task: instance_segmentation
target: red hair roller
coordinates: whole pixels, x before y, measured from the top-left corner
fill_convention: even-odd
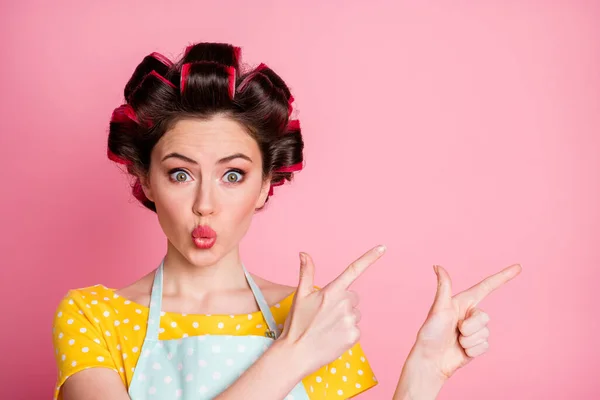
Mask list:
[[[139,124],[139,121],[132,107],[128,104],[123,104],[114,110],[111,118],[111,122],[115,122],[119,123],[132,121]]]
[[[288,115],[291,115],[293,110],[293,108],[292,103],[294,102],[294,98],[293,95],[290,94],[290,96],[288,102]]]
[[[157,52],[154,52],[149,55],[162,63],[169,68],[170,68],[173,66],[173,62],[163,55]]]
[[[227,67],[227,71],[229,76],[229,88],[228,86],[229,92],[229,96],[232,100],[234,98],[236,79],[236,71],[234,67]]]
[[[133,194],[139,201],[143,203],[147,199],[143,191],[142,187],[141,182],[138,177],[135,182],[133,188]]]
[[[303,162],[301,162],[290,166],[284,167],[279,168],[274,170],[273,172],[280,173],[288,173],[295,172],[299,171],[303,169]]]
[[[181,70],[180,79],[180,92],[182,95],[185,89],[185,84],[191,68],[191,63],[187,63],[182,66]]]
[[[260,63],[258,67],[256,67],[254,71],[253,71],[241,82],[239,86],[238,91],[239,92],[243,91],[250,81],[251,80],[256,76],[256,74],[263,70],[267,68],[267,67],[264,63]]]
[[[272,183],[271,183],[269,191],[268,196],[272,196],[274,192],[273,189],[276,186],[280,186],[284,184],[284,180],[281,181]]]
[[[156,77],[164,83],[172,87],[172,88],[176,88],[176,87],[173,83],[169,81],[164,77],[160,75],[160,74],[153,70],[153,71],[150,72],[146,77],[150,75],[152,75]]]
[[[295,131],[300,130],[300,121],[298,120],[290,120],[288,123],[287,131]]]

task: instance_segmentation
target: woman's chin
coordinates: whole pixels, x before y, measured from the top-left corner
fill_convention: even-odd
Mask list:
[[[194,265],[200,267],[213,265],[223,256],[219,250],[219,246],[213,246],[207,249],[200,249],[196,246],[192,245],[188,252],[188,260]]]

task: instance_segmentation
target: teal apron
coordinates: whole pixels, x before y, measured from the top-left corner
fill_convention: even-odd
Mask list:
[[[172,399],[191,400],[202,400],[214,398],[238,379],[272,344],[279,335],[278,328],[262,293],[243,265],[245,276],[268,326],[265,336],[206,335],[187,337],[171,340],[159,340],[159,333],[162,298],[164,257],[155,274],[151,295],[149,316],[146,335],[128,392],[132,400],[168,400]],[[290,400],[308,400],[309,398],[303,385],[300,381],[285,399]],[[277,370],[274,377],[269,379],[276,379]],[[260,397],[260,393],[253,396]]]

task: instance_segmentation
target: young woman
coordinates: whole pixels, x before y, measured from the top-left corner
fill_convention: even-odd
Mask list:
[[[115,109],[109,127],[108,158],[125,166],[134,179],[133,194],[146,207],[156,213],[167,240],[166,254],[154,271],[119,291],[99,285],[69,291],[59,305],[54,322],[53,336],[59,373],[54,399],[126,400],[159,399],[349,399],[378,383],[360,345],[358,298],[349,288],[352,282],[384,253],[384,246],[375,247],[347,268],[338,278],[320,290],[313,286],[314,265],[308,254],[301,253],[301,273],[298,287],[282,286],[248,273],[239,255],[239,245],[256,211],[262,209],[276,186],[290,180],[303,165],[303,144],[299,121],[291,119],[293,97],[282,78],[263,64],[249,71],[240,70],[240,49],[227,44],[201,43],[189,46],[176,64],[156,52],[144,58],[125,87],[125,103]],[[402,372],[395,398],[435,398],[444,381],[457,369],[487,349],[487,315],[474,307],[486,294],[517,274],[519,267],[513,267],[452,298],[449,278],[442,268],[437,269],[439,284],[436,300]]]

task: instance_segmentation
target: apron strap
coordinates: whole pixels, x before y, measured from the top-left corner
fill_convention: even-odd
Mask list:
[[[269,328],[269,330],[266,334],[269,338],[275,339],[279,337],[280,333],[278,327],[272,314],[270,308],[261,291],[243,264],[242,265],[243,269],[248,283],[253,293],[260,310],[262,313]]]
[[[151,293],[147,330],[145,340],[158,341],[159,335],[162,302],[164,257],[156,270]],[[265,336],[275,339],[279,337],[280,332],[269,307],[261,291],[243,264],[242,265],[245,276],[254,296],[259,308],[263,315],[269,329]]]
[[[159,266],[156,270],[151,293],[148,322],[147,326],[146,339],[158,341],[160,324],[160,320],[162,304],[163,273],[164,261],[164,257]]]

